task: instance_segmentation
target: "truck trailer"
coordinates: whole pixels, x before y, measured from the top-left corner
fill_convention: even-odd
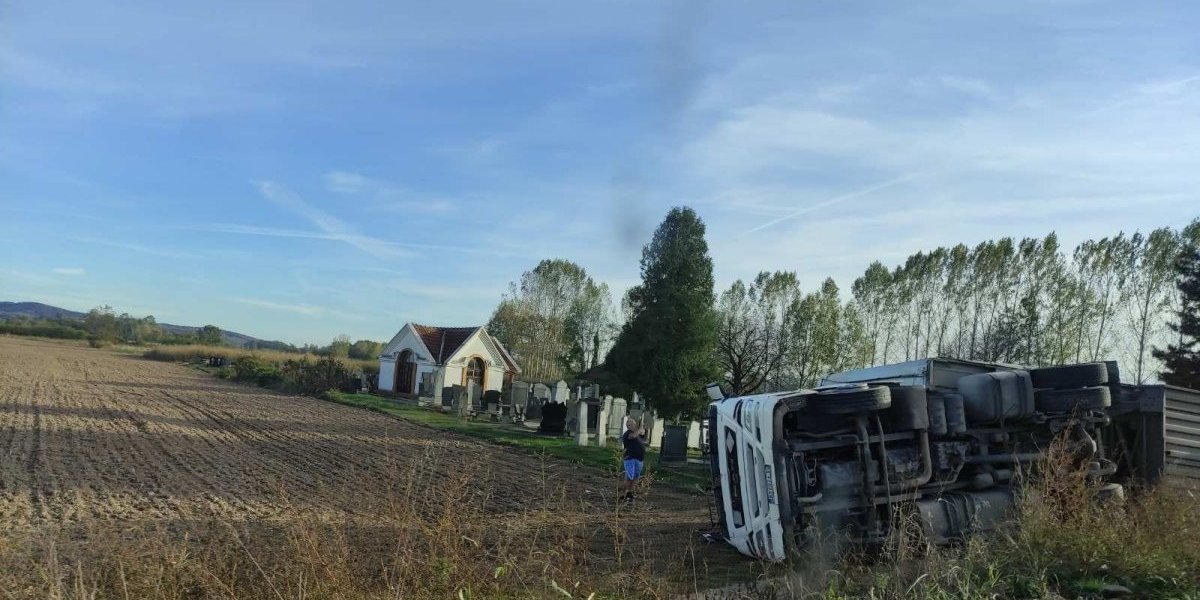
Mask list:
[[[1042,459],[1053,442],[1061,439],[1105,495],[1123,498],[1125,481],[1150,482],[1200,476],[1200,393],[1175,387],[1121,385],[1116,362],[1099,362],[1030,369],[1008,365],[950,359],[925,359],[828,375],[813,389],[725,398],[710,385],[707,442],[718,521],[725,540],[746,555],[779,562],[821,536],[835,534],[863,544],[878,544],[890,535],[894,514],[902,505],[916,514],[929,540],[947,543],[1003,524],[1016,499],[1020,471]]]

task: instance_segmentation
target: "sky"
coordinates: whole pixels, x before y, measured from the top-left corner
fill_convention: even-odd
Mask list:
[[[846,287],[875,259],[892,266],[916,251],[1007,236],[1058,234],[1068,249],[1084,239],[1188,223],[1200,209],[1200,4],[1114,1],[904,2],[809,1],[765,2],[360,2],[72,2],[11,0],[0,5],[0,300],[39,301],[79,311],[102,305],[176,324],[212,324],[265,339],[325,343],[337,334],[386,341],[407,321],[444,325],[484,324],[509,283],[544,258],[570,258],[619,292],[638,282],[640,250],[671,206],[691,205],[705,221],[718,288],[763,270],[794,270],[808,291],[830,276]]]

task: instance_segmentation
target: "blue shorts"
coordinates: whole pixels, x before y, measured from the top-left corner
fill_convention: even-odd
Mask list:
[[[628,480],[632,481],[636,480],[641,476],[643,469],[643,461],[636,459],[624,459],[624,465],[625,473]]]

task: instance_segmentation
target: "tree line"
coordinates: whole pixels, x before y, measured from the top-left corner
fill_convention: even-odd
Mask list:
[[[812,386],[830,372],[929,357],[947,357],[1033,366],[1113,359],[1121,361],[1124,380],[1141,383],[1159,378],[1167,354],[1159,348],[1185,345],[1178,323],[1189,309],[1186,291],[1176,287],[1183,259],[1200,247],[1200,218],[1185,227],[1115,235],[1064,248],[1054,232],[1040,238],[1006,238],[918,252],[892,267],[873,261],[846,294],[831,277],[806,292],[794,271],[762,272],[749,281],[739,280],[715,294],[703,223],[688,207],[671,211],[642,252],[642,284],[628,291],[618,312],[606,287],[570,261],[546,260],[514,282],[489,321],[489,331],[507,345],[530,377],[546,379],[576,375],[603,363],[603,371],[671,408],[662,414],[683,414],[703,404],[699,391],[706,376],[723,380],[728,393],[739,394]],[[672,391],[690,385],[686,394]]]
[[[52,338],[88,340],[91,346],[99,347],[119,343],[133,345],[188,345],[225,346],[223,330],[213,324],[205,325],[188,332],[170,331],[157,322],[153,315],[138,317],[125,313],[118,314],[111,306],[103,305],[92,309],[80,319],[63,317],[41,319],[22,316],[0,321],[0,333]],[[329,345],[307,344],[299,346],[278,341],[253,340],[246,348],[252,350],[266,350],[340,358],[372,360],[377,358],[386,344],[370,340],[351,341],[349,336],[342,334],[335,337]]]

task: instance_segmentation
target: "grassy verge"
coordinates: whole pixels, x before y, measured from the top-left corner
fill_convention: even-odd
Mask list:
[[[342,404],[365,408],[415,423],[488,441],[496,444],[569,461],[616,474],[620,468],[621,452],[618,442],[610,440],[608,447],[578,446],[572,438],[543,436],[526,429],[511,425],[463,420],[456,415],[392,401],[375,395],[358,393],[352,394],[331,391],[323,394],[322,398]],[[648,450],[646,463],[648,473],[658,481],[677,487],[695,491],[711,483],[704,466],[690,465],[677,467],[659,466],[657,450]]]
[[[252,350],[222,346],[192,345],[161,345],[143,351],[143,356],[148,359],[175,362],[189,362],[205,360],[210,357],[220,357],[231,363],[240,358],[252,356],[274,364],[280,364],[290,360],[299,360],[305,358],[315,362],[321,358],[315,355],[265,350]],[[379,361],[343,358],[337,359],[352,370],[360,370],[366,373],[378,373]]]

